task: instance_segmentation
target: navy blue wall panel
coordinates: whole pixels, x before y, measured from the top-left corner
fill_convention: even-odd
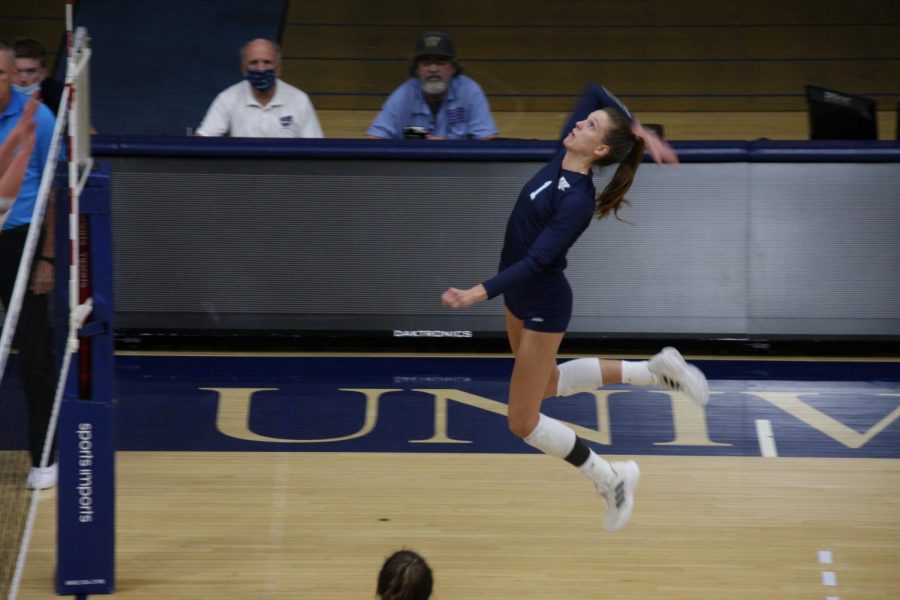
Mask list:
[[[82,0],[79,4],[74,25],[87,27],[92,40],[92,101],[93,124],[100,133],[116,134],[185,135],[187,128],[197,128],[215,94],[240,79],[238,50],[248,40],[261,37],[278,40],[284,7],[284,0],[192,0],[188,2],[160,2],[156,0]]]

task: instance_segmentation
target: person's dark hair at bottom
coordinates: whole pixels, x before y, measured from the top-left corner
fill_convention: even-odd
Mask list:
[[[378,577],[376,594],[380,600],[427,600],[431,595],[433,584],[432,572],[425,559],[415,552],[410,550],[401,550],[394,553],[385,560]]]

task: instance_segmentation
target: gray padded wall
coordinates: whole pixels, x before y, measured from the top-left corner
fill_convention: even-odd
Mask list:
[[[747,326],[747,233],[745,192],[749,166],[744,163],[725,163],[659,168],[647,165],[642,167],[629,195],[631,205],[619,212],[630,224],[607,220],[592,225],[570,254],[569,276],[577,299],[573,331],[600,331],[614,333],[732,333],[745,331]]]
[[[500,299],[459,312],[442,308],[438,296],[448,285],[469,286],[495,273],[505,221],[520,187],[539,168],[537,163],[419,162],[344,160],[115,158],[113,162],[113,203],[118,327],[132,329],[237,329],[378,331],[400,329],[503,331],[502,306]],[[607,220],[592,225],[570,254],[569,274],[577,298],[571,334],[800,335],[900,335],[900,201],[900,167],[895,164],[779,164],[711,163],[662,168],[643,166],[622,215],[630,224]]]
[[[900,331],[900,164],[841,164],[754,164],[750,191],[751,225],[749,333],[782,332],[792,334],[844,334],[897,335]]]

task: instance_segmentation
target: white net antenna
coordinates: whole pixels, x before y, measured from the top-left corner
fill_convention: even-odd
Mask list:
[[[70,186],[76,185],[76,198],[80,193],[94,164],[91,156],[90,81],[88,65],[91,55],[87,30],[81,26],[75,32],[70,53],[66,79],[66,85],[70,92],[68,129],[71,155],[69,165]]]

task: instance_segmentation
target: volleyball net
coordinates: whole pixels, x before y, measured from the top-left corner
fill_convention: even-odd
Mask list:
[[[53,130],[49,149],[38,143],[31,153],[46,157],[41,175],[37,175],[40,158],[31,157],[22,185],[10,214],[19,202],[34,201],[29,225],[10,225],[1,232],[4,249],[3,261],[10,270],[3,273],[4,295],[3,299],[4,317],[0,345],[0,465],[0,565],[0,598],[16,598],[19,578],[31,530],[28,522],[33,522],[37,496],[26,488],[26,482],[34,462],[40,463],[44,440],[32,440],[30,434],[31,424],[30,419],[39,404],[48,424],[57,375],[52,354],[38,356],[34,349],[40,345],[52,348],[57,344],[55,339],[32,340],[29,329],[33,320],[27,315],[24,323],[20,323],[23,307],[31,310],[32,299],[25,305],[28,288],[33,282],[34,260],[40,240],[49,201],[55,185],[58,156],[65,147],[68,133],[66,128],[68,91],[65,91]],[[48,319],[45,293],[35,314],[43,321]],[[35,327],[39,335],[46,335],[50,325]],[[35,381],[51,379],[37,390]],[[34,192],[36,177],[40,181]],[[12,353],[14,342],[18,353]]]
[[[86,29],[72,30],[72,3],[67,1],[67,63],[65,87],[10,301],[4,303],[5,317],[0,348],[0,375],[3,379],[0,400],[0,505],[0,549],[0,598],[17,599],[36,518],[41,490],[29,490],[26,482],[36,448],[28,449],[28,422],[35,412],[29,388],[14,381],[18,377],[25,383],[21,336],[24,298],[35,277],[35,258],[46,243],[41,238],[42,228],[54,232],[53,338],[43,342],[58,349],[53,371],[45,376],[55,378],[55,392],[40,453],[39,470],[56,466],[57,536],[56,593],[83,596],[114,591],[114,471],[112,433],[113,328],[112,323],[112,248],[109,206],[109,172],[95,165],[91,155],[90,86],[90,44]],[[11,356],[12,347],[20,350]]]

